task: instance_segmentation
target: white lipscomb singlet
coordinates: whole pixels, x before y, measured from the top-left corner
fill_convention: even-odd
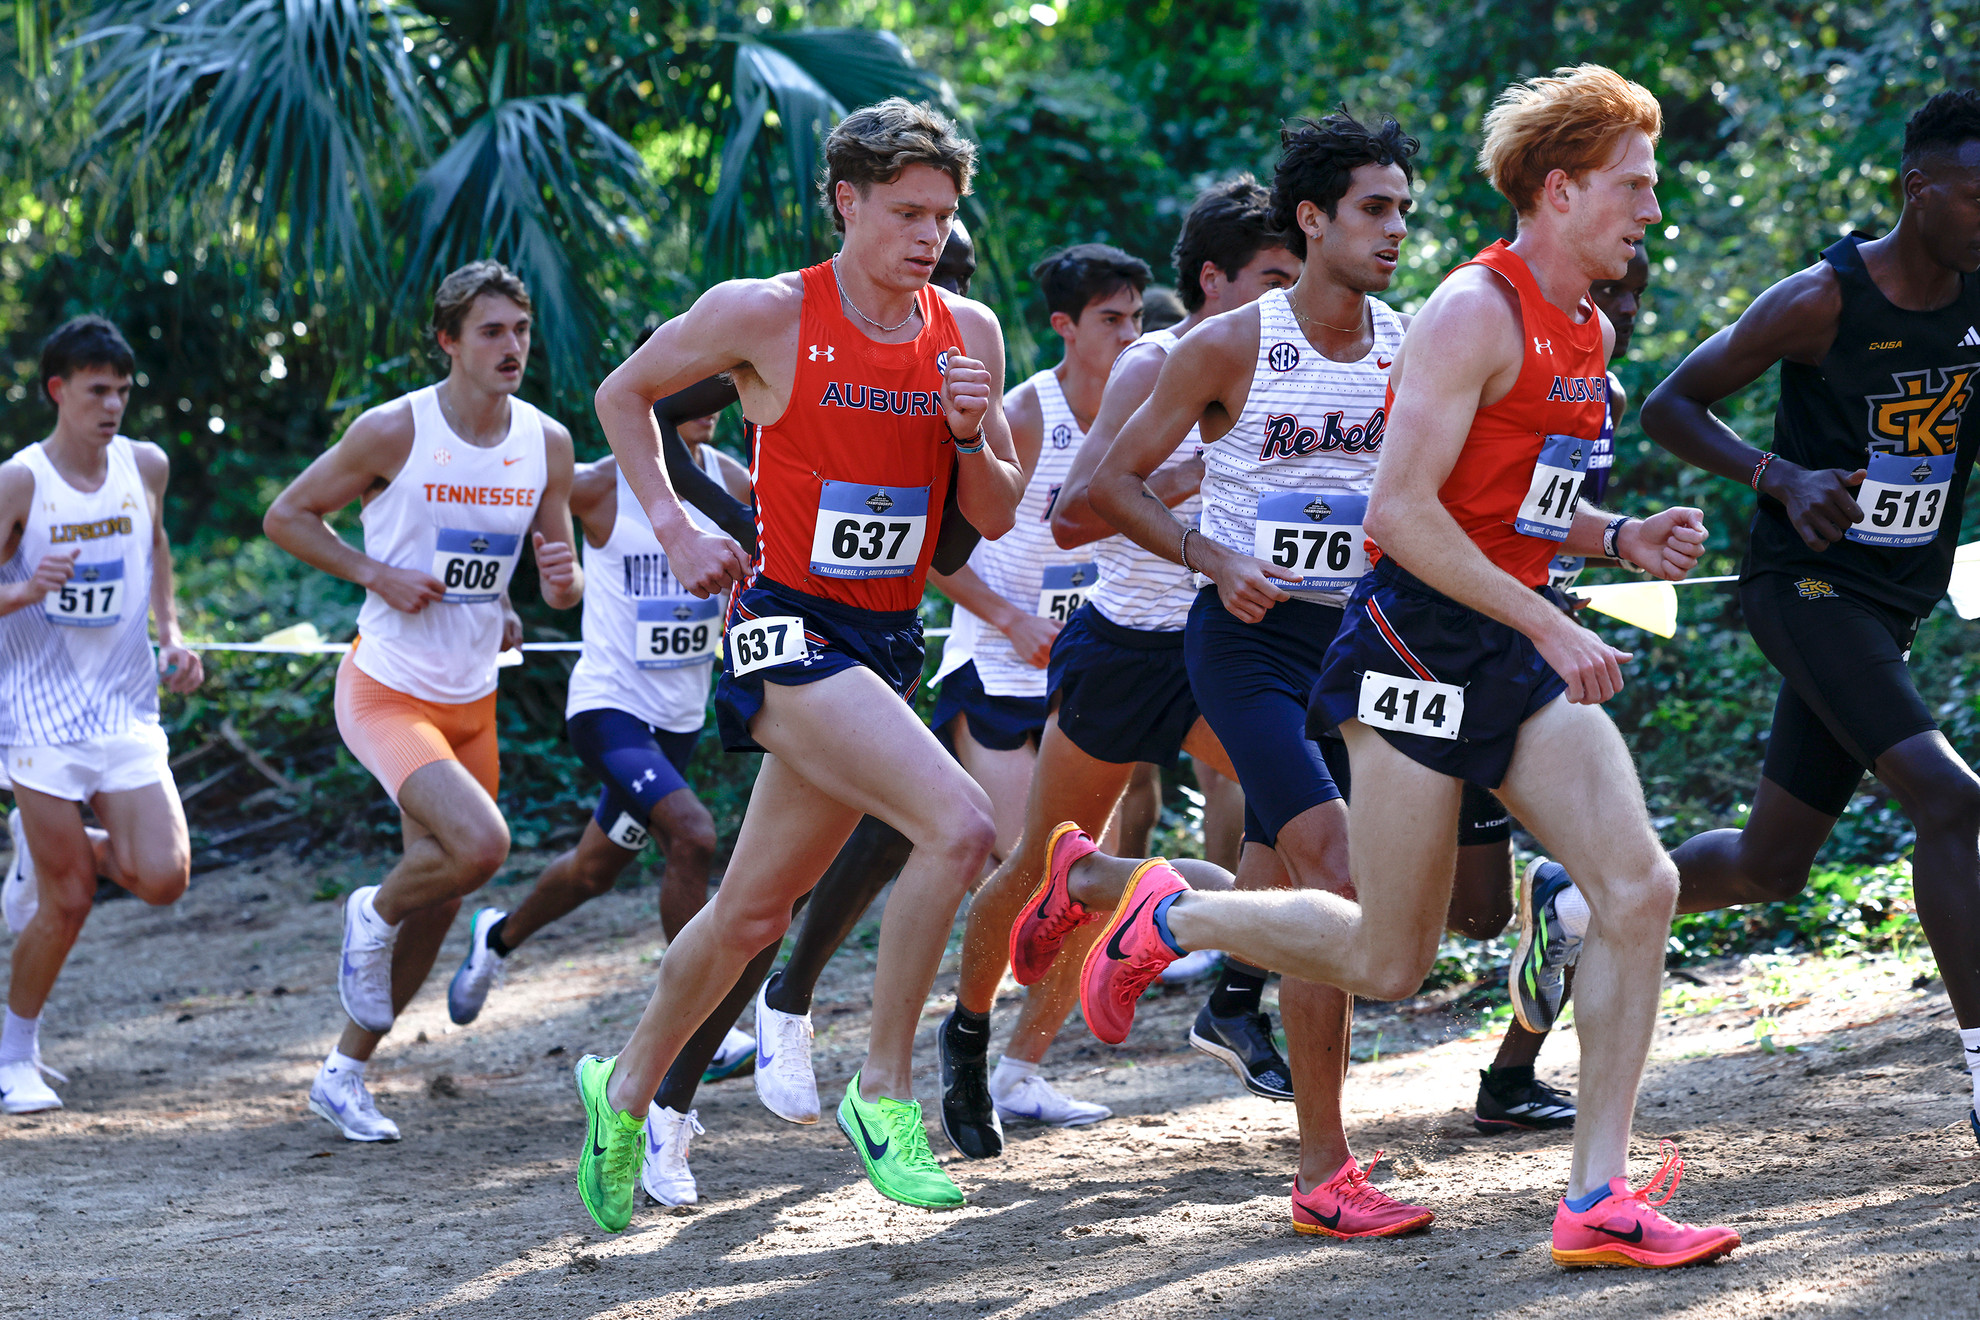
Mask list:
[[[33,499],[15,556],[0,568],[0,583],[28,581],[43,558],[56,551],[79,550],[70,581],[35,604],[0,617],[0,747],[29,747],[68,744],[124,733],[135,723],[158,723],[157,668],[149,638],[153,521],[132,441],[120,435],[109,441],[105,482],[95,491],[76,490],[53,466],[41,441],[26,447],[14,457],[34,475]]]
[[[1091,589],[1099,573],[1089,545],[1070,551],[1060,549],[1052,537],[1049,514],[1085,434],[1066,400],[1054,370],[1044,370],[1029,378],[1040,404],[1042,427],[1041,453],[1017,508],[1015,526],[1000,539],[979,541],[967,564],[990,588],[1025,612],[1064,620]],[[973,659],[986,693],[996,696],[1045,697],[1048,672],[1018,660],[1006,635],[957,604],[935,683]]]
[[[1383,302],[1368,297],[1374,341],[1366,357],[1350,364],[1331,360],[1312,347],[1292,313],[1285,290],[1270,290],[1259,299],[1260,339],[1253,377],[1241,417],[1231,429],[1204,450],[1202,534],[1246,556],[1257,554],[1255,534],[1260,500],[1278,496],[1357,496],[1364,499],[1371,489],[1385,426],[1389,369],[1403,336],[1402,318]],[[1349,588],[1330,590],[1290,590],[1295,598],[1337,605],[1345,601]]]
[[[1193,573],[1141,546],[1126,536],[1117,533],[1091,545],[1091,551],[1100,571],[1101,583],[1088,601],[1110,621],[1123,627],[1149,631],[1181,631],[1196,593]],[[1156,470],[1160,472],[1195,459],[1202,447],[1199,430],[1193,426],[1172,454]],[[1180,338],[1165,328],[1143,334],[1122,356],[1147,344],[1166,357]],[[1170,510],[1187,527],[1196,527],[1202,504],[1200,491]]]
[[[719,652],[724,596],[696,600],[676,580],[649,521],[621,471],[617,477],[616,512],[610,536],[602,547],[583,541],[584,596],[581,631],[583,650],[569,680],[566,717],[597,708],[623,711],[653,727],[681,734],[703,727],[714,659]],[[716,447],[705,443],[699,449],[699,466],[719,484],[723,478]],[[686,507],[690,521],[703,531],[720,532],[715,523],[691,505]]]
[[[358,669],[387,687],[429,701],[451,705],[475,701],[494,690],[503,623],[501,601],[530,533],[547,480],[543,416],[532,404],[511,396],[509,432],[500,443],[483,449],[460,438],[442,416],[434,386],[408,394],[414,421],[414,439],[404,467],[361,512],[365,554],[389,566],[424,571],[441,581],[447,596],[416,614],[402,613],[369,591],[359,616],[360,641],[353,657]]]

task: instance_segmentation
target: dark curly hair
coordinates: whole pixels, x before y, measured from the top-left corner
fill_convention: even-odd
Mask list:
[[[1906,171],[1922,167],[1922,157],[1955,150],[1966,142],[1980,139],[1980,90],[1944,91],[1930,98],[1911,116],[1906,125],[1901,166]]]
[[[1109,297],[1125,286],[1140,292],[1152,278],[1148,264],[1112,245],[1083,242],[1052,253],[1034,265],[1029,273],[1042,292],[1049,313],[1063,312],[1076,321],[1094,301]]]
[[[1208,260],[1231,279],[1262,250],[1283,243],[1273,223],[1271,193],[1248,172],[1211,187],[1199,195],[1188,211],[1170,257],[1178,276],[1177,290],[1187,311],[1194,312],[1202,307],[1206,297],[1199,281],[1203,265]]]
[[[1273,174],[1271,221],[1295,256],[1306,258],[1307,241],[1296,220],[1298,204],[1311,201],[1332,218],[1349,185],[1353,170],[1365,165],[1398,165],[1413,182],[1410,158],[1421,144],[1403,132],[1395,117],[1385,115],[1372,129],[1352,116],[1344,105],[1320,120],[1297,119],[1282,127],[1281,153]]]

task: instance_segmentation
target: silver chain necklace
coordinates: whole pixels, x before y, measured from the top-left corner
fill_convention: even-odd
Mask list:
[[[846,292],[839,278],[838,267],[838,255],[834,254],[831,259],[835,285],[845,305],[866,324],[883,333],[894,333],[904,328],[914,320],[919,310],[918,298],[905,319],[893,326],[884,326],[861,311]]]

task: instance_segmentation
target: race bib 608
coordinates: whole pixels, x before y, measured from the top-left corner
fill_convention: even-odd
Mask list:
[[[431,572],[445,587],[443,600],[448,603],[481,603],[497,600],[506,589],[517,563],[521,539],[517,534],[443,528],[438,530]]]

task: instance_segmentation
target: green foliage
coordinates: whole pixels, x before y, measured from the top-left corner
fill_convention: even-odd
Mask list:
[[[1683,916],[1674,922],[1668,950],[1673,961],[1697,961],[1739,951],[1817,951],[1832,955],[1888,952],[1917,946],[1920,938],[1908,860],[1886,865],[1817,870],[1802,893],[1785,902]]]

